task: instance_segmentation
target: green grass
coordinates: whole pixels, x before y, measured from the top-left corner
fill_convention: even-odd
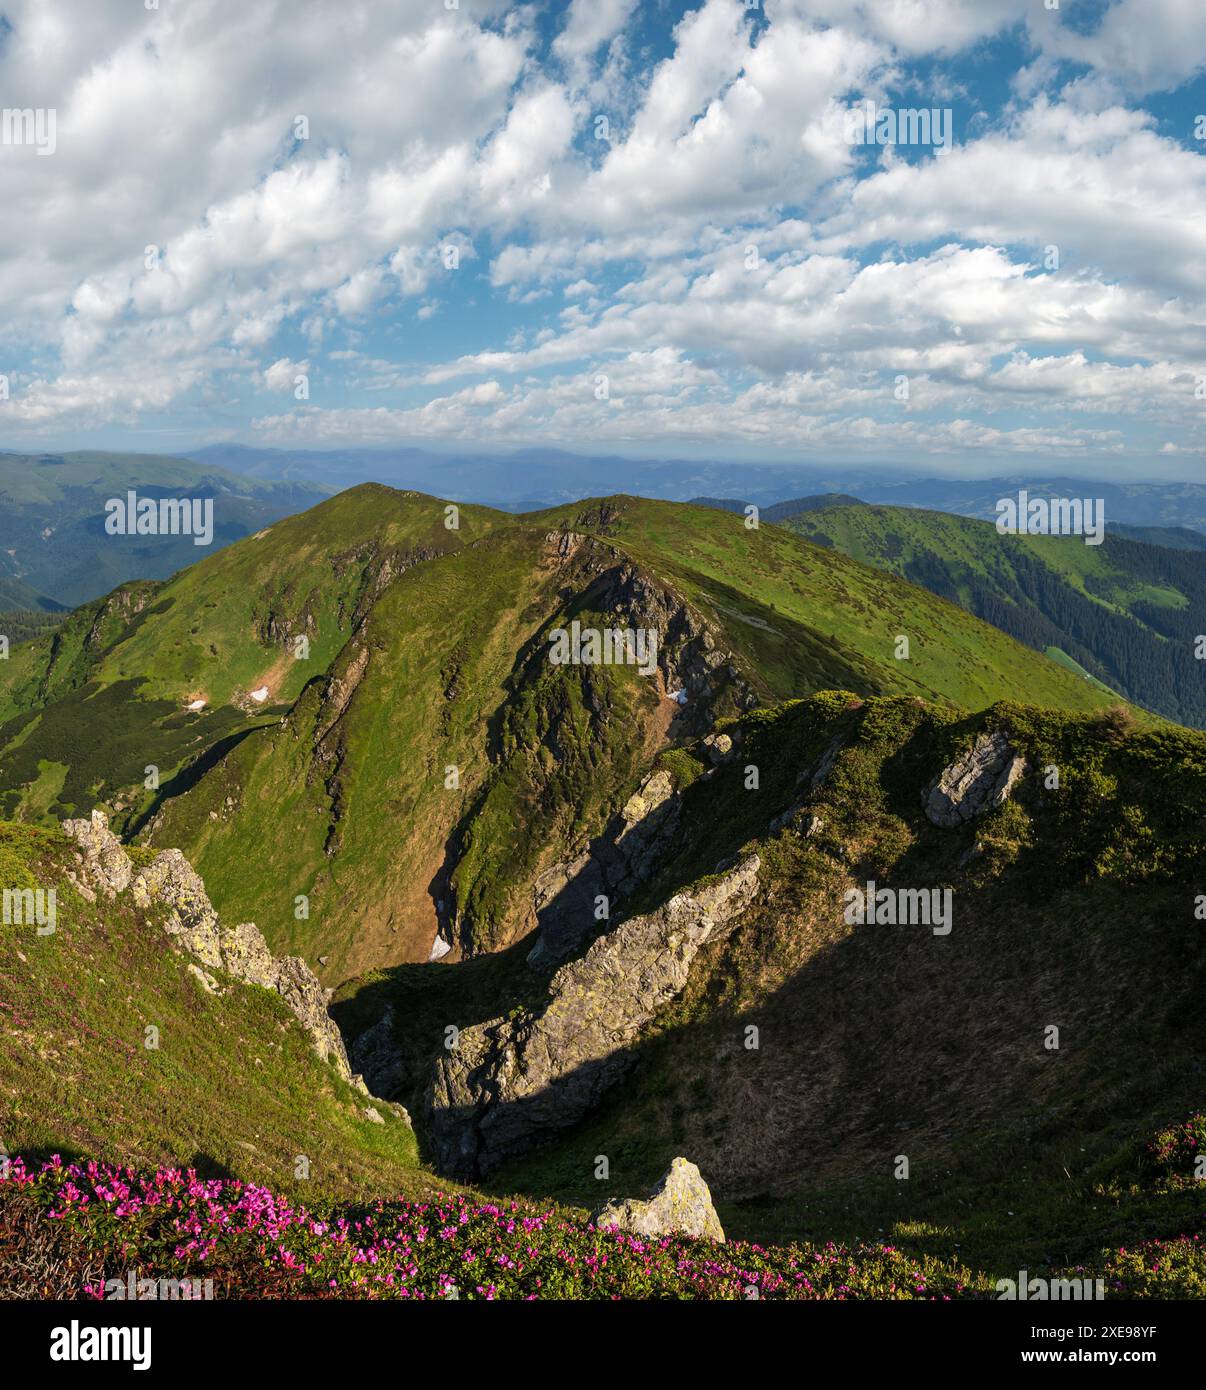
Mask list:
[[[161,918],[134,910],[127,893],[112,902],[88,903],[66,879],[75,858],[65,835],[0,823],[0,886],[53,888],[57,895],[57,930],[41,937],[31,927],[0,927],[0,1139],[8,1153],[80,1155],[136,1164],[186,1163],[207,1174],[240,1176],[307,1193],[347,1194],[381,1190],[426,1190],[410,1128],[382,1106],[387,1123],[379,1126],[364,1115],[365,1098],[318,1059],[296,1021],[274,992],[228,980],[224,995],[209,995],[188,970],[188,958],[172,951]],[[148,1027],[158,1029],[158,1048],[146,1047]],[[309,1162],[309,1178],[298,1178],[300,1157]]]
[[[1152,730],[1005,703],[972,720],[901,698],[864,703],[835,694],[755,714],[729,727],[741,736],[740,757],[685,792],[682,841],[667,848],[664,869],[630,910],[647,909],[743,847],[761,853],[760,898],[730,932],[705,946],[685,993],[663,1011],[636,1049],[631,1076],[571,1135],[496,1174],[498,1186],[582,1206],[652,1183],[676,1153],[688,1153],[708,1175],[728,1229],[754,1239],[889,1240],[914,1255],[953,1255],[993,1279],[1084,1264],[1102,1270],[1106,1250],[1198,1230],[1206,1217],[1206,1188],[1184,1158],[1154,1174],[1140,1148],[1155,1132],[1202,1107],[1195,1001],[1206,984],[1194,904],[1206,843],[1199,811],[1206,788],[1206,738],[1188,731]],[[919,788],[983,727],[1007,729],[1033,769],[1010,803],[960,830],[937,830],[921,814]],[[840,909],[845,889],[871,878],[881,885],[950,885],[954,895],[954,931],[942,940],[919,928],[846,927]],[[767,836],[765,822],[803,794],[795,778],[838,733],[848,739],[827,781],[781,834]],[[751,761],[768,772],[758,793],[742,792],[739,773]],[[1045,788],[1039,769],[1059,766],[1060,789]],[[1062,1030],[1058,1052],[1043,1046],[1049,1023]],[[610,1182],[595,1180],[597,1155],[610,1159]],[[892,1174],[898,1154],[911,1159],[907,1182]],[[820,816],[822,829],[806,835],[805,816]],[[758,1050],[746,1047],[749,1026],[758,1028]]]

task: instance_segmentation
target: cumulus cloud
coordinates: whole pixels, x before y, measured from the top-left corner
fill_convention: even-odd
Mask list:
[[[281,358],[270,365],[264,372],[264,383],[269,390],[275,392],[291,392],[295,390],[297,378],[306,376],[310,370],[308,361],[294,362],[286,358]]]
[[[736,0],[704,0],[671,13],[625,0],[574,0],[551,24],[528,5],[302,0],[198,0],[153,11],[117,0],[77,5],[11,0],[0,62],[6,104],[56,107],[56,152],[1,146],[0,366],[14,386],[1,418],[13,431],[43,434],[168,416],[205,425],[214,400],[242,402],[248,427],[261,439],[508,438],[585,446],[660,438],[790,449],[1201,452],[1204,429],[1193,387],[1206,369],[1206,165],[1190,105],[1151,109],[1149,94],[1174,91],[1206,65],[1199,0],[1113,0],[1089,23],[1023,0],[769,0],[759,13]],[[842,118],[853,101],[954,94],[980,109],[948,152],[852,146]],[[288,394],[314,364],[324,398],[252,418],[262,392]],[[982,55],[1023,62],[1005,95],[975,88]]]

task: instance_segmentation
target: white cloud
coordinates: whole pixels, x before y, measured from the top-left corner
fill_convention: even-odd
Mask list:
[[[308,361],[294,362],[287,358],[281,358],[274,362],[264,371],[263,376],[266,387],[273,392],[284,393],[293,393],[297,377],[308,375],[310,368]]]
[[[0,211],[0,347],[16,387],[4,418],[16,428],[45,431],[203,408],[252,387],[285,393],[313,361],[328,401],[256,422],[260,434],[320,438],[400,434],[559,439],[708,438],[848,447],[1118,449],[1120,426],[1166,424],[1171,447],[1197,452],[1204,427],[1185,390],[1206,363],[1206,158],[1135,100],[1198,72],[1206,47],[1197,0],[1118,0],[1091,29],[1027,0],[767,0],[764,23],[738,0],[705,0],[669,17],[629,0],[573,0],[555,36],[527,5],[307,0],[199,0],[150,12],[121,0],[94,0],[66,22],[58,6],[13,0],[0,65],[6,104],[56,103],[59,145],[52,159],[5,147]],[[840,119],[850,100],[890,91],[917,57],[934,90],[957,91],[968,72],[947,60],[1006,32],[1031,49],[1010,103],[971,125],[943,157],[852,150]],[[910,401],[897,410],[889,386],[898,373],[910,376]],[[665,57],[649,62],[649,26],[662,22]],[[610,143],[591,138],[597,114],[610,118]],[[606,409],[593,395],[599,373],[610,378]],[[364,410],[357,392],[389,404]]]

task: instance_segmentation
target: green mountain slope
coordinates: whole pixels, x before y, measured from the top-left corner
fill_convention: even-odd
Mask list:
[[[1193,727],[1206,727],[1206,669],[1194,653],[1206,597],[1206,560],[1189,549],[1162,548],[1109,535],[1101,546],[1087,546],[1077,537],[999,536],[993,524],[940,512],[863,505],[809,513],[785,519],[780,524],[795,533],[923,585],[1038,650],[1045,651],[1149,709]]]
[[[65,454],[23,455],[0,452],[0,581],[19,581],[68,606],[84,603],[131,579],[164,579],[212,550],[258,531],[282,517],[314,505],[326,494],[316,485],[250,480],[215,466],[159,456],[85,451]],[[190,536],[109,535],[105,529],[107,501],[125,498],[131,489],[140,497],[213,499],[214,536],[209,548],[197,547]],[[0,607],[28,607],[30,602],[6,603],[0,599]]]
[[[1188,731],[1139,731],[1112,717],[1060,715],[1007,703],[970,718],[914,701],[829,694],[744,716],[722,727],[735,749],[718,764],[709,745],[676,750],[661,761],[682,802],[673,829],[656,844],[642,887],[571,971],[668,904],[758,862],[756,890],[734,910],[722,909],[677,989],[667,987],[636,1038],[617,1034],[614,1054],[577,1054],[594,1018],[622,1017],[664,957],[633,933],[601,972],[561,986],[562,1010],[579,1009],[577,1031],[543,1035],[555,982],[505,956],[454,966],[398,966],[343,985],[334,1010],[351,1036],[389,1010],[395,1092],[418,1110],[448,1052],[444,1033],[455,1021],[477,1107],[429,1114],[420,1135],[439,1158],[443,1133],[524,1136],[520,1157],[486,1171],[489,1184],[586,1205],[598,1200],[597,1156],[606,1154],[616,1190],[640,1189],[682,1151],[697,1157],[735,1235],[843,1240],[876,1231],[911,1254],[956,1250],[995,1280],[1019,1268],[1102,1267],[1108,1247],[1195,1231],[1206,1216],[1206,1193],[1194,1178],[1193,1125],[1177,1128],[1201,1106],[1202,1049],[1194,1020],[1206,970],[1195,900],[1205,850],[1206,736]],[[982,736],[1000,733],[1026,767],[1008,799],[954,826],[934,825],[922,805],[935,777]],[[848,893],[872,880],[881,890],[950,891],[949,929],[847,922]],[[524,1119],[523,1078],[552,1066]],[[764,774],[756,791],[747,786],[751,763]]]
[[[48,820],[103,802],[127,831],[183,848],[204,875],[222,912],[258,920],[275,947],[326,959],[327,979],[449,948],[455,955],[501,949],[533,929],[533,880],[604,829],[637,767],[665,744],[755,704],[836,686],[871,694],[910,694],[975,709],[1010,696],[1077,710],[1104,706],[1108,694],[918,587],[827,552],[772,526],[749,532],[739,518],[702,508],[619,497],[517,518],[464,507],[457,530],[446,529],[444,502],[370,485],[355,489],[203,561],[165,585],[132,585],[74,615],[52,639],[20,648],[0,678],[0,778],[8,814]],[[631,665],[552,665],[549,634],[574,623],[658,631],[657,671],[641,677]],[[308,656],[295,660],[297,638],[308,639]]]
[[[179,771],[280,714],[333,659],[381,590],[407,565],[461,544],[490,522],[490,513],[467,507],[460,512],[461,530],[449,530],[437,505],[408,506],[406,496],[369,486],[322,504],[303,519],[290,518],[200,562],[164,584],[136,582],[76,611],[53,635],[19,647],[0,673],[0,779],[3,803],[12,812],[23,802],[57,818],[103,801],[131,824],[154,805]],[[393,509],[381,506],[386,495],[400,503]],[[32,796],[15,792],[33,786]]]
[[[51,613],[64,611],[65,606],[39,592],[31,586],[18,579],[0,577],[0,611],[27,610]]]
[[[1171,549],[1201,551],[1206,550],[1206,533],[1183,526],[1144,526],[1107,522],[1107,534],[1123,539]]]

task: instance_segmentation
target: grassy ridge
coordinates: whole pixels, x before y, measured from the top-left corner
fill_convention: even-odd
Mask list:
[[[917,586],[802,541],[775,525],[747,531],[742,518],[706,508],[618,497],[598,504],[573,504],[541,515],[546,521],[588,529],[602,507],[607,517],[601,530],[640,562],[673,581],[690,600],[711,608],[769,698],[783,699],[841,685],[870,694],[908,693],[974,710],[1008,697],[1080,711],[1104,706],[1105,699],[1045,660],[1038,661],[1015,641]],[[909,659],[897,658],[897,638],[909,637]],[[858,679],[838,679],[843,669]]]
[[[131,586],[73,616],[53,638],[23,646],[0,678],[0,769],[7,815],[50,819],[105,803],[130,833],[149,826],[160,844],[178,844],[196,861],[222,911],[258,920],[275,947],[328,958],[328,980],[428,954],[444,902],[445,936],[471,949],[497,949],[531,929],[530,884],[537,871],[596,832],[664,738],[668,716],[651,684],[623,668],[550,667],[542,649],[550,628],[571,618],[602,627],[611,619],[590,605],[591,571],[558,563],[547,535],[570,529],[597,538],[601,566],[633,566],[674,603],[687,602],[759,697],[772,701],[838,686],[870,694],[909,694],[975,708],[1009,696],[1078,710],[1104,706],[1109,694],[920,588],[820,549],[773,526],[748,532],[739,517],[702,508],[616,497],[519,518],[467,507],[451,532],[439,500],[366,485],[216,554],[162,586]],[[249,705],[246,693],[264,683],[271,693],[266,706]],[[159,789],[142,785],[147,765],[159,768]],[[309,639],[307,659],[292,659],[296,637]],[[198,715],[182,708],[193,696],[210,702]]]
[[[925,586],[1038,650],[1049,651],[1084,668],[1094,680],[1167,717],[1197,727],[1206,726],[1206,678],[1193,650],[1206,597],[1206,568],[1198,552],[1163,548],[1109,535],[1101,546],[1088,546],[1079,537],[999,536],[992,523],[936,512],[891,507],[851,506],[810,512],[782,520],[783,527],[858,560]]]

